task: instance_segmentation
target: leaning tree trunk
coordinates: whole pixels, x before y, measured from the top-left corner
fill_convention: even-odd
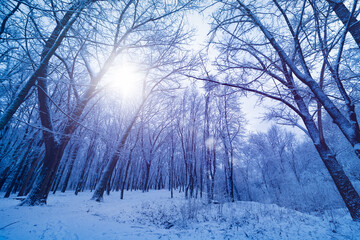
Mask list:
[[[59,22],[46,44],[41,55],[41,63],[39,67],[34,73],[18,95],[16,101],[9,107],[0,120],[0,129],[2,129],[5,124],[20,105],[22,96],[24,98],[31,87],[38,80],[38,92],[39,112],[42,128],[43,126],[43,138],[45,145],[45,154],[42,168],[29,195],[27,197],[20,205],[34,205],[45,204],[56,173],[65,148],[70,140],[70,135],[76,130],[76,123],[73,119],[77,119],[81,114],[87,102],[87,97],[84,101],[80,101],[77,106],[72,119],[68,121],[62,137],[58,143],[55,139],[54,130],[52,124],[51,113],[48,100],[47,89],[48,65],[51,57],[59,46],[66,33],[85,7],[89,4],[93,3],[96,0],[86,0],[82,1],[78,1],[73,4],[70,10],[66,12],[63,19]],[[90,92],[86,92],[86,96]]]
[[[124,146],[133,126],[134,125],[139,114],[142,109],[142,108],[145,103],[146,99],[145,97],[142,103],[137,110],[132,120],[125,131],[117,148],[117,150],[107,164],[101,176],[100,180],[97,185],[93,195],[91,199],[99,202],[103,200],[103,195],[107,184],[110,179],[115,167],[117,162],[118,162],[120,156],[119,155],[122,150],[123,150]]]
[[[46,69],[51,58],[54,54],[57,49],[61,44],[67,33],[70,28],[82,11],[87,5],[96,0],[84,0],[86,1],[79,0],[72,4],[72,5],[66,12],[63,18],[57,24],[48,40],[46,42],[41,55],[41,61],[34,73],[30,77],[28,81],[23,85],[10,105],[4,112],[0,119],[0,130],[2,130],[9,121],[25,99],[31,88],[39,78],[44,70]]]
[[[41,149],[37,150],[32,154],[31,158],[32,160],[30,161],[31,163],[30,167],[27,173],[27,176],[22,185],[18,194],[18,196],[22,196],[26,195],[30,188],[31,179],[32,179],[36,168],[38,165],[44,153],[44,151],[39,152],[41,151],[39,150]],[[38,145],[39,149],[41,147],[42,143],[42,141],[40,141]]]
[[[320,156],[329,173],[335,184],[346,206],[349,211],[351,216],[354,221],[360,221],[360,198],[357,192],[348,178],[345,173],[342,167],[338,162],[334,154],[328,146],[325,141],[320,134],[320,132],[315,123],[302,97],[298,93],[296,89],[295,85],[290,74],[286,72],[286,76],[288,83],[291,88],[291,92],[297,105],[299,109],[302,114],[302,119],[308,131],[310,137],[314,144],[316,149]]]
[[[27,197],[20,205],[22,206],[27,205],[31,206],[36,205],[46,204],[47,197],[56,174],[59,164],[64,152],[64,150],[70,139],[69,134],[65,134],[63,138],[58,143],[55,138],[50,111],[47,93],[47,69],[45,68],[38,77],[38,92],[39,112],[41,123],[44,129],[42,133],[45,147],[45,154],[42,167],[40,173],[36,179],[35,184],[34,184],[30,193]],[[68,127],[72,127],[75,125],[71,125]]]
[[[62,177],[66,169],[66,167],[70,158],[70,155],[71,147],[67,155],[67,156],[63,161],[63,163],[61,168],[60,170],[60,165],[53,182],[52,191],[54,195],[57,191],[62,179]]]
[[[6,181],[6,180],[10,173],[10,166],[6,167],[4,171],[2,173],[0,177],[0,191],[2,187]]]
[[[61,192],[65,192],[67,188],[68,184],[72,171],[75,161],[78,152],[80,148],[80,144],[78,143],[76,143],[76,145],[72,153],[71,154],[69,165],[65,178],[61,191]],[[60,177],[61,179],[61,176]]]
[[[238,0],[239,5],[245,12],[255,25],[260,28],[261,31],[269,42],[280,58],[290,69],[295,76],[311,90],[315,97],[322,105],[325,109],[346,138],[353,147],[356,155],[360,160],[360,129],[357,123],[357,119],[353,117],[356,115],[350,112],[350,121],[344,116],[336,105],[323,90],[311,75],[308,69],[302,71],[298,68],[296,63],[286,54],[286,52],[277,41],[274,36],[259,19],[242,1]],[[296,36],[292,36],[295,38],[295,44],[296,48],[301,48],[300,44]],[[301,56],[300,60],[304,65],[305,59]],[[348,19],[352,15],[348,15],[346,20],[346,24]],[[357,22],[353,22],[354,26],[358,24]],[[333,0],[327,0],[330,2],[336,2]],[[335,1],[340,3],[341,1]],[[338,89],[341,91],[343,89]]]
[[[54,161],[58,154],[60,146],[56,141],[53,133],[52,118],[51,120],[50,109],[47,94],[47,80],[46,80],[48,73],[47,64],[37,77],[38,79],[38,92],[39,112],[41,123],[44,129],[42,133],[45,146],[45,153],[44,162],[40,173],[36,180],[36,184],[26,199],[19,205],[33,205],[46,204],[47,195],[46,190],[47,186],[50,182],[51,176],[54,170],[56,161]]]
[[[1,189],[12,172],[13,171],[10,171],[12,167],[13,166],[17,163],[16,162],[20,155],[21,151],[21,149],[24,145],[23,143],[19,143],[11,157],[12,159],[11,163],[7,166],[1,175],[0,182],[0,189]],[[25,135],[24,137],[23,141],[25,139]]]
[[[87,169],[91,166],[94,156],[94,141],[92,141],[87,151],[87,152],[84,165],[81,172],[79,177],[78,180],[75,191],[75,195],[76,195],[82,190],[84,185],[85,185],[87,178],[85,175],[85,173],[89,170]],[[93,139],[95,139],[94,137]]]
[[[124,145],[120,144],[116,152],[109,161],[104,170],[94,192],[93,197],[92,195],[92,200],[98,201],[99,202],[103,200],[103,195],[108,183],[110,179],[117,162],[119,158],[120,151],[122,150],[123,146]]]
[[[130,165],[132,161],[132,153],[135,147],[135,146],[132,148],[131,148],[129,153],[128,160],[126,164],[125,172],[122,180],[121,186],[121,190],[120,199],[123,199],[124,195],[125,186],[127,179],[130,166]]]
[[[56,167],[56,161],[53,161],[58,158],[62,151],[59,151],[59,145],[54,145],[50,149],[45,151],[45,153],[43,165],[39,174],[35,181],[34,185],[27,198],[19,205],[23,206],[27,206],[27,205],[31,206],[45,204],[48,196],[49,190],[48,192],[49,187],[48,186],[54,174],[54,170]]]
[[[13,176],[13,178],[7,189],[6,194],[5,192],[4,198],[8,198],[10,196],[11,192],[13,189],[19,177],[21,170],[25,171],[24,170],[23,168],[26,166],[24,166],[29,153],[31,149],[33,140],[29,143],[29,145],[23,157],[20,161],[16,166],[16,170]]]
[[[342,167],[338,162],[334,155],[326,145],[322,145],[315,146],[328,171],[336,186],[354,221],[360,221],[360,198],[357,192],[348,178],[345,173]]]
[[[354,15],[353,17],[350,11],[349,11],[342,1],[327,0],[327,1],[337,16],[342,22],[346,27],[347,24],[349,20],[349,29],[348,29],[351,35],[352,35],[358,46],[360,49],[360,21],[358,21]]]
[[[342,167],[337,160],[334,153],[330,149],[326,144],[325,140],[320,141],[320,135],[314,121],[311,117],[309,113],[305,113],[304,122],[309,132],[309,134],[322,160],[335,184],[337,189],[341,196],[354,221],[360,221],[360,198],[357,192],[348,178],[345,173]]]

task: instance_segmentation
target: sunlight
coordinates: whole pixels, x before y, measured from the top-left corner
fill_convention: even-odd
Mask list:
[[[107,91],[109,91],[117,97],[121,97],[122,99],[131,100],[141,97],[142,91],[142,85],[143,75],[136,64],[129,62],[124,61],[124,62],[118,64],[111,67],[106,75],[107,85]]]

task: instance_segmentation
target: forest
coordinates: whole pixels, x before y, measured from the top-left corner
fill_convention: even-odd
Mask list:
[[[0,216],[0,239],[100,239],[106,236],[89,237],[70,228],[66,232],[47,226],[43,232],[32,231],[37,224],[21,225],[21,216],[34,214],[45,221],[47,215],[61,215],[61,205],[77,210],[79,215],[71,216],[78,219],[88,212],[97,217],[105,215],[114,221],[101,228],[109,234],[120,223],[140,214],[133,222],[178,232],[157,232],[154,236],[144,232],[126,237],[116,232],[105,239],[196,239],[270,239],[356,239],[360,239],[360,109],[360,6],[357,0],[213,0],[209,1],[195,0],[6,0],[0,2]],[[270,235],[270,226],[284,224],[287,214],[294,217],[292,224],[304,224],[294,230],[291,226],[273,230],[279,235]],[[219,222],[226,222],[226,234],[218,230],[200,230]],[[192,235],[184,235],[182,230],[191,228],[191,220],[198,224]],[[139,202],[141,198],[152,199],[151,203]],[[310,228],[314,225],[325,226],[322,230]],[[114,208],[124,211],[115,216]]]

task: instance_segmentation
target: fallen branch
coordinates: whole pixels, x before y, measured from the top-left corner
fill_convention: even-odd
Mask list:
[[[11,223],[5,226],[0,228],[0,230],[2,230],[6,228],[7,227],[19,222],[20,221],[16,221],[16,222]]]

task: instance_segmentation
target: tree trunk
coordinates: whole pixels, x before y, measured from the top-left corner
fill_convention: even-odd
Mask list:
[[[79,143],[75,143],[76,145],[72,153],[71,154],[69,165],[65,178],[62,188],[61,192],[65,192],[68,185],[68,184],[72,171],[77,155],[80,148],[80,144]]]
[[[351,215],[353,220],[360,222],[360,198],[358,194],[350,181],[346,175],[343,169],[336,159],[334,154],[328,149],[326,145],[319,145],[315,147],[318,150],[319,154],[332,178],[335,184]]]
[[[149,179],[150,175],[151,159],[149,163],[147,162],[145,162],[145,181],[143,187],[143,192],[144,192],[148,191]]]
[[[173,198],[174,179],[174,150],[173,137],[172,140],[172,144],[170,160],[169,169],[169,187],[171,194],[171,198]]]
[[[125,184],[128,176],[128,172],[130,167],[132,156],[132,152],[134,148],[132,148],[129,153],[128,160],[126,164],[125,172],[122,180],[121,188],[121,192],[120,199],[123,199],[124,195]]]
[[[335,157],[335,156],[327,145],[324,139],[320,139],[322,138],[318,129],[304,101],[297,91],[294,83],[290,74],[286,70],[285,75],[287,79],[288,83],[291,88],[291,92],[298,107],[302,114],[302,119],[315,146],[322,160],[326,167],[338,190],[354,221],[360,221],[360,198],[358,194]]]
[[[41,61],[38,67],[25,84],[25,85],[21,87],[15,98],[10,105],[3,114],[0,119],[0,130],[2,130],[20,106],[26,97],[29,91],[38,79],[42,72],[47,68],[49,61],[57,49],[61,44],[62,41],[65,37],[67,32],[80,14],[83,9],[90,3],[95,0],[90,0],[82,1],[80,0],[72,4],[71,8],[66,12],[63,18],[59,21],[48,40],[46,42],[41,54]]]
[[[69,151],[66,157],[66,160],[62,161],[64,162],[63,165],[56,175],[56,177],[54,181],[54,185],[52,190],[53,192],[53,194],[55,194],[61,182],[62,177],[66,169],[66,167],[68,163],[70,156],[69,157],[70,153]],[[72,149],[68,150],[71,151],[71,150]]]
[[[274,37],[272,33],[265,27],[259,19],[245,4],[240,1],[237,1],[239,4],[245,11],[254,24],[258,26],[273,48],[277,53],[280,58],[291,70],[294,75],[303,83],[308,87],[331,117],[333,121],[339,128],[352,146],[356,155],[360,160],[360,130],[355,117],[355,112],[349,109],[353,113],[350,112],[349,116],[352,121],[350,121],[344,116],[336,105],[323,90],[310,74],[309,69],[306,68],[304,73],[299,69],[296,64],[286,53],[286,52],[280,45]],[[295,42],[296,47],[300,47],[298,42]],[[305,59],[302,59],[304,64]],[[341,88],[338,90],[342,91]]]
[[[6,180],[10,173],[10,166],[6,167],[4,171],[2,173],[0,179],[0,190],[2,187],[6,181]]]
[[[85,173],[85,176],[84,176],[81,188],[81,192],[82,190],[83,192],[86,185],[87,180],[89,177],[91,167],[93,163],[94,157],[92,157],[90,163],[89,161],[88,167]]]
[[[31,162],[32,162],[26,178],[22,185],[22,186],[18,194],[18,196],[23,196],[27,193],[27,189],[29,189],[29,184],[31,179],[32,179],[35,170],[38,165],[38,164],[44,153],[44,151],[41,151],[41,153],[37,155],[36,153],[35,153]],[[42,141],[40,141],[39,148],[42,144]]]
[[[141,111],[146,99],[144,99],[142,103],[137,110],[132,120],[128,126],[117,148],[117,150],[107,164],[104,170],[93,194],[92,199],[99,202],[103,200],[103,194],[105,190],[107,182],[108,182],[111,177],[112,174],[117,162],[119,159],[119,155],[120,153],[123,149],[125,145],[127,139],[130,133],[132,128],[135,123],[138,116],[140,112]]]
[[[11,167],[16,164],[16,162],[19,157],[21,150],[21,149],[23,146],[23,144],[21,142],[16,148],[11,157],[13,159],[10,165],[7,167],[5,169],[1,176],[0,183],[0,189],[2,188],[10,174],[11,174]],[[25,133],[23,140],[24,140],[26,135]]]
[[[236,201],[235,200],[234,195],[234,181],[233,177],[234,173],[233,160],[233,153],[231,153],[230,172],[229,178],[230,190],[230,197],[232,202]]]
[[[47,199],[50,187],[49,186],[54,174],[55,176],[56,168],[58,163],[57,159],[61,157],[63,151],[59,151],[60,147],[56,145],[47,151],[45,151],[44,162],[40,172],[37,178],[31,191],[27,197],[19,206],[29,206],[46,204]]]
[[[13,178],[4,196],[4,198],[8,198],[9,197],[14,186],[18,178],[20,173],[23,168],[27,158],[30,150],[32,146],[32,142],[34,141],[31,141],[23,157],[20,161],[15,167],[17,169],[15,173],[14,174]]]
[[[210,178],[211,178],[211,155],[209,147],[207,144],[207,142],[209,138],[209,115],[208,117],[209,99],[210,99],[209,92],[207,92],[205,96],[205,112],[204,141],[204,148],[205,146],[204,153],[204,157],[206,176],[207,197],[208,203],[211,203],[213,199],[213,194],[212,194]]]
[[[88,170],[92,164],[92,162],[94,158],[93,154],[94,149],[93,148],[93,144],[90,144],[90,146],[88,150],[83,168],[79,176],[78,182],[76,186],[75,193],[76,196],[80,190],[81,191],[86,183],[87,178],[87,174]]]
[[[346,27],[350,17],[349,27],[349,31],[350,33],[353,37],[359,48],[360,48],[360,22],[353,16],[351,16],[351,13],[344,4],[343,1],[341,1],[327,0],[327,1],[337,16],[342,22]]]

